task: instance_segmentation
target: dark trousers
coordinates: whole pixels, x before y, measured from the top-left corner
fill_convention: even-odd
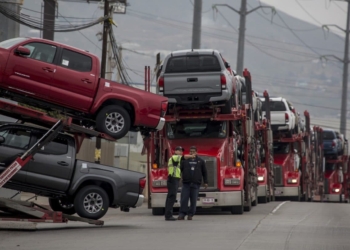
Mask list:
[[[173,207],[176,200],[177,192],[179,185],[179,178],[169,177],[167,183],[168,192],[166,200],[165,209],[165,218],[169,218],[173,216]]]
[[[180,216],[182,217],[187,215],[190,216],[194,216],[196,211],[196,205],[199,192],[199,188],[200,186],[199,184],[191,183],[183,183],[182,187],[181,196],[181,203],[179,215]],[[190,199],[190,207],[188,210],[188,202]]]

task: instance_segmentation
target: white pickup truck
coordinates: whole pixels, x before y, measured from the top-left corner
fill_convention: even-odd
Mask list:
[[[294,107],[285,98],[281,97],[277,97],[271,98],[270,96],[270,101],[271,123],[272,131],[291,132],[292,134],[300,132],[299,131],[298,124],[298,117],[296,117]],[[264,98],[260,98],[262,102],[262,116],[265,117],[265,100]]]

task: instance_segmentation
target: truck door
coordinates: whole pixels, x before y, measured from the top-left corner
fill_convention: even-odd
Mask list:
[[[93,58],[86,54],[79,53],[74,51],[63,48],[61,57],[60,57],[52,87],[51,98],[54,102],[83,111],[87,110],[91,107],[93,99],[95,95],[95,89],[97,86],[98,77],[94,71],[94,66],[97,62]]]
[[[0,136],[4,138],[4,142],[0,143],[0,173],[4,171],[8,164],[16,158],[18,154],[22,153],[28,149],[35,142],[31,136],[31,131],[25,129],[6,127],[0,128]],[[15,174],[11,180],[12,181],[19,182],[22,184],[26,183],[26,178],[28,169],[32,161],[29,161],[25,166],[20,169],[20,171]],[[10,162],[9,159],[13,159]]]
[[[56,69],[56,65],[52,64],[56,55],[57,47],[47,43],[39,42],[31,42],[23,45],[31,51],[30,55],[26,56],[22,56],[15,54],[15,48],[9,57],[5,72],[6,72],[4,79],[5,84],[11,89],[16,92],[28,94],[34,97],[45,100],[49,100],[49,94],[51,90],[51,84],[53,80]]]
[[[74,149],[69,145],[69,140],[65,137],[61,137],[59,136],[52,141],[44,147],[37,153],[34,157],[33,163],[29,166],[27,176],[27,183],[30,185],[40,186],[41,188],[45,188],[60,191],[66,191],[68,188],[73,169],[74,159],[72,159],[73,154],[72,150]],[[39,133],[34,133],[37,140],[44,134]]]

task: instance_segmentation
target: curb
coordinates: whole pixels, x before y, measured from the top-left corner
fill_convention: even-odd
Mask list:
[[[33,222],[12,221],[11,221],[1,221],[0,224],[0,230],[11,230],[28,231],[35,231],[39,228],[37,228],[37,223]]]

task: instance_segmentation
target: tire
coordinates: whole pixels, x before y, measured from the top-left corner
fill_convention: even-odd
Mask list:
[[[72,215],[76,213],[74,205],[67,201],[63,199],[51,198],[49,198],[49,204],[51,208],[53,211],[57,211],[61,212],[65,214]]]
[[[123,137],[127,134],[130,129],[131,125],[131,120],[130,115],[123,107],[115,105],[111,105],[105,107],[100,110],[96,117],[96,127],[98,131],[106,134],[114,138],[115,139],[119,139]],[[119,122],[119,127],[114,124],[117,118]]]
[[[244,212],[244,199],[243,192],[241,192],[241,205],[235,206],[230,207],[230,210],[231,214],[243,214]]]
[[[83,187],[79,190],[75,197],[74,201],[74,205],[77,213],[80,217],[97,220],[104,216],[107,212],[109,207],[109,198],[105,190],[98,186],[91,185]],[[95,207],[89,204],[90,201],[94,203]],[[97,209],[97,211],[93,210]]]
[[[261,196],[263,197],[258,197],[258,203],[263,204],[267,203],[268,201],[268,200],[267,196]]]
[[[165,213],[165,208],[152,208],[152,215],[164,215]]]
[[[252,201],[252,206],[257,206],[258,202],[257,190],[255,193],[255,199],[256,200]]]

